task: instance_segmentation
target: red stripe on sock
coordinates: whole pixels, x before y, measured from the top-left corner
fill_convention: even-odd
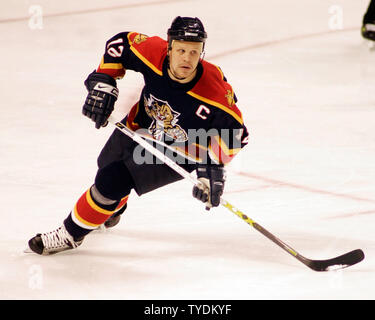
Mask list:
[[[90,226],[100,225],[106,221],[114,211],[110,211],[102,208],[95,203],[92,198],[90,194],[90,190],[89,190],[83,194],[78,201],[75,208],[76,216],[81,222]]]

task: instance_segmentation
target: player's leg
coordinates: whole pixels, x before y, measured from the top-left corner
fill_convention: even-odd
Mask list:
[[[130,175],[122,160],[127,155],[131,154],[135,144],[131,139],[118,138],[118,135],[114,133],[108,140],[98,160],[99,168],[95,180],[95,184],[83,193],[61,227],[53,231],[45,233],[39,233],[29,241],[29,246],[31,250],[39,254],[50,254],[70,249],[75,248],[81,244],[85,236],[102,224],[116,212],[125,210],[128,197],[130,191],[134,186]],[[116,190],[116,186],[121,190]],[[112,193],[114,189],[114,196]]]
[[[112,163],[98,170],[94,184],[87,190],[82,195],[78,200],[61,227],[51,232],[43,233],[38,234],[29,241],[29,246],[31,250],[39,254],[46,255],[76,248],[82,243],[84,237],[101,225],[116,212],[120,206],[124,206],[127,200],[127,196],[134,187],[134,183],[123,161],[120,160]]]
[[[109,164],[115,161],[119,161],[125,158],[129,157],[129,155],[133,154],[133,151],[137,144],[131,139],[123,134],[119,134],[118,130],[115,129],[110,137],[101,151],[97,161],[99,169],[103,168]],[[119,223],[121,216],[127,208],[127,202],[129,195],[127,195],[121,199],[119,204],[112,216],[104,222],[104,226],[107,228],[113,227]],[[125,118],[123,121],[125,122]]]
[[[29,246],[32,251],[41,254],[50,254],[75,248],[82,243],[84,237],[104,223],[118,212],[123,212],[126,207],[128,196],[133,188],[139,196],[168,184],[183,179],[180,175],[164,164],[155,164],[156,159],[151,163],[146,163],[140,164],[134,156],[134,148],[136,145],[130,138],[123,140],[124,135],[115,131],[106,144],[98,159],[99,167],[95,180],[95,184],[88,189],[79,199],[67,218],[64,220],[64,224],[59,229],[33,237],[29,242]],[[195,169],[195,165],[184,165],[185,169],[191,172]],[[151,155],[146,151],[146,158],[150,159]]]
[[[79,199],[74,207],[60,228],[51,232],[39,234],[29,240],[29,246],[31,250],[37,253],[46,255],[76,248],[82,243],[84,237],[97,228],[113,215],[120,205],[121,199],[125,198],[133,188],[140,195],[151,191],[168,184],[183,179],[177,173],[167,166],[163,164],[149,164],[139,165],[133,162],[131,157],[123,161],[114,162],[98,170],[94,185],[89,188]]]

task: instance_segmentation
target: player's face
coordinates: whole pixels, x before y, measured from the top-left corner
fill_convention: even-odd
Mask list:
[[[195,75],[197,66],[202,52],[203,47],[203,43],[199,42],[195,42],[179,41],[176,40],[172,42],[172,47],[169,54],[170,64],[170,68],[175,80],[180,81],[187,82],[193,79]]]

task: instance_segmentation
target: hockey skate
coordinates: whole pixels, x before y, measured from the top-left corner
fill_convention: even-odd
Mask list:
[[[364,39],[365,39],[368,41],[368,45],[370,49],[374,49],[375,47],[375,22],[370,22],[372,23],[364,23],[361,30],[361,33]]]
[[[68,250],[73,249],[81,245],[83,241],[83,237],[79,239],[74,239],[67,231],[64,225],[55,230],[50,232],[37,234],[37,235],[29,240],[28,244],[31,251],[26,250],[25,252],[34,252],[41,255],[47,255],[54,254],[59,252]]]

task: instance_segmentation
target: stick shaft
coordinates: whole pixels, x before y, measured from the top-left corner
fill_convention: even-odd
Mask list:
[[[170,167],[178,173],[183,177],[187,179],[197,186],[201,182],[195,177],[185,170],[159,150],[155,148],[141,137],[140,135],[126,127],[123,123],[116,121],[111,115],[108,120],[110,123],[116,126],[116,128],[128,136],[164,163]],[[275,243],[287,252],[295,257],[299,255],[296,251],[276,237],[271,233],[246,215],[227,201],[221,197],[221,205],[229,210],[261,233],[269,239]]]
[[[250,218],[241,211],[227,201],[221,198],[220,204],[236,215],[285,251],[298,260],[310,268],[316,271],[328,271],[330,266],[334,266],[345,267],[357,263],[363,259],[364,255],[362,251],[358,249],[336,258],[325,260],[312,260],[305,257],[267,230]],[[164,163],[195,185],[200,185],[201,183],[197,178],[181,167],[159,150],[155,148],[141,136],[110,116],[107,121],[116,126],[116,128],[128,136]]]

